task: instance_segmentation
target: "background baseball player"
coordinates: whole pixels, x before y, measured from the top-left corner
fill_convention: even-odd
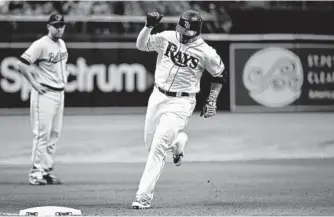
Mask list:
[[[50,16],[47,26],[48,34],[37,40],[25,51],[19,59],[18,66],[20,71],[30,83],[33,86],[30,97],[30,108],[31,122],[34,136],[32,154],[32,168],[29,174],[29,182],[33,185],[58,184],[62,183],[51,172],[54,165],[54,157],[56,149],[56,144],[59,139],[62,127],[64,103],[64,88],[67,81],[68,74],[66,70],[66,65],[68,57],[67,49],[64,42],[61,38],[65,29],[64,17],[60,14],[54,14]]]
[[[155,87],[149,99],[146,116],[144,138],[149,153],[145,168],[136,195],[136,201],[132,203],[132,207],[136,209],[142,209],[149,208],[153,195],[155,186],[163,169],[166,158],[166,151],[170,149],[173,154],[173,161],[176,166],[181,165],[184,152],[184,147],[187,140],[187,136],[183,131],[189,118],[192,114],[196,103],[196,94],[200,89],[200,81],[203,71],[206,70],[212,75],[212,83],[210,93],[203,108],[202,114],[206,118],[216,114],[216,100],[221,89],[225,72],[223,62],[214,49],[207,44],[200,36],[202,25],[202,18],[198,12],[190,10],[183,13],[176,28],[176,31],[164,31],[154,35],[150,35],[152,28],[161,21],[163,16],[156,12],[152,12],[147,14],[146,24],[139,34],[136,43],[137,48],[142,51],[156,51],[158,54],[155,73]]]

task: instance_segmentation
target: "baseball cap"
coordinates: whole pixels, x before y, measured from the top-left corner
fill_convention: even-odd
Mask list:
[[[48,24],[52,24],[50,25],[54,24],[59,23],[65,24],[64,17],[63,15],[56,13],[58,14],[53,14],[49,17]]]

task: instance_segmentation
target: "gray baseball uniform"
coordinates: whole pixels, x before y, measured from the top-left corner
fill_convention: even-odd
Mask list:
[[[32,163],[35,169],[46,170],[53,168],[56,144],[59,139],[62,127],[64,103],[64,88],[67,81],[68,74],[66,70],[66,65],[68,57],[67,49],[64,42],[61,38],[56,42],[52,40],[49,36],[44,36],[37,40],[23,53],[21,57],[31,63],[34,68],[34,73],[33,74],[37,81],[44,86],[48,87],[49,91],[43,94],[38,93],[34,88],[31,92],[30,107],[31,122],[33,130],[34,136],[32,155]]]

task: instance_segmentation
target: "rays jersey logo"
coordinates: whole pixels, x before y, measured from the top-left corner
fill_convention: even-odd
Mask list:
[[[197,66],[199,62],[199,59],[189,55],[186,53],[184,53],[177,49],[177,45],[174,44],[170,42],[168,42],[168,45],[164,54],[167,57],[171,59],[174,64],[180,67],[189,67],[193,69],[195,69]]]

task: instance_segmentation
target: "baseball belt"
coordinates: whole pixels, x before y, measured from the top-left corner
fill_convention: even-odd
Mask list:
[[[156,85],[156,86],[159,91],[167,96],[175,97],[190,96],[190,94],[186,92],[175,92],[167,91]]]

